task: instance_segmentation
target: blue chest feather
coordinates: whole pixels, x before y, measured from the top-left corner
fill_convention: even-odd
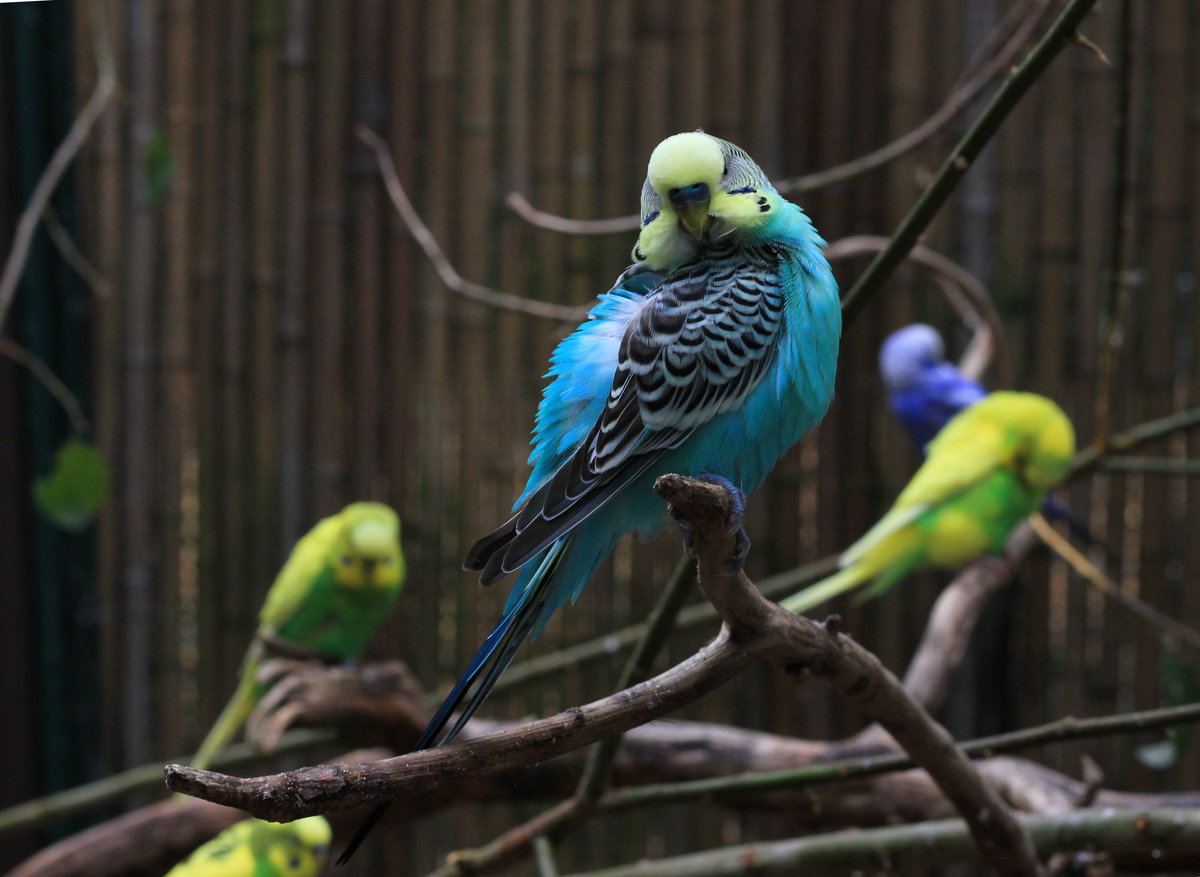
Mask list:
[[[617,371],[623,340],[651,306],[670,314],[687,305],[685,332],[692,327],[700,350],[706,333],[744,331],[749,341],[769,332],[769,348],[756,367],[753,386],[732,405],[698,424],[680,445],[672,448],[641,478],[627,486],[613,502],[621,507],[615,518],[627,522],[623,529],[655,530],[662,522],[661,505],[648,490],[655,476],[667,471],[719,474],[751,492],[778,458],[823,416],[832,395],[841,320],[836,284],[820,249],[823,243],[799,208],[789,206],[756,239],[720,249],[665,276],[651,271],[622,275],[623,284],[603,296],[582,326],[560,344],[552,357],[551,380],[539,408],[529,483],[513,507],[520,507],[576,451],[602,413]],[[739,376],[714,354],[707,364],[720,380],[735,380]],[[773,324],[770,296],[779,302],[777,325]],[[679,280],[685,274],[703,279],[688,285]],[[663,309],[663,297],[676,294],[676,299]],[[765,297],[758,311],[756,296]]]

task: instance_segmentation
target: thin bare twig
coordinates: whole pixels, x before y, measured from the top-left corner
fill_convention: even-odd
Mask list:
[[[52,204],[47,204],[42,219],[48,233],[64,259],[97,297],[106,298],[111,296],[111,283],[88,260],[80,250],[60,220]]]
[[[1059,53],[1071,40],[1071,36],[1097,0],[1070,0],[1052,26],[1029,54],[1005,81],[990,102],[949,155],[931,182],[892,236],[889,246],[876,256],[843,299],[843,320],[850,323],[870,298],[875,295],[911,250],[977,156],[992,138],[1011,111]]]
[[[781,194],[802,194],[850,179],[878,168],[911,151],[934,136],[981,92],[998,74],[1009,67],[1050,4],[1047,0],[1038,0],[1035,10],[1022,20],[1022,24],[1005,42],[994,58],[984,65],[970,65],[977,70],[968,70],[960,84],[936,112],[915,128],[885,146],[845,163],[813,173],[781,180],[774,185]],[[636,230],[641,220],[638,214],[602,219],[576,219],[555,215],[535,208],[522,193],[513,190],[505,198],[505,205],[529,224],[539,228],[573,236],[613,234]],[[1011,30],[1011,23],[1006,20],[999,25],[994,34]],[[990,35],[987,42],[994,42]]]
[[[590,306],[571,306],[537,301],[497,290],[465,279],[455,269],[432,233],[419,216],[400,182],[387,144],[378,134],[363,125],[357,125],[356,134],[374,153],[390,199],[412,236],[431,263],[447,289],[466,298],[493,307],[554,320],[578,322]]]
[[[724,796],[741,796],[796,789],[822,784],[863,778],[909,769],[916,765],[906,752],[889,752],[877,755],[859,756],[789,769],[709,778],[684,782],[642,785],[609,792],[600,802],[598,810],[613,812],[649,805],[665,805]],[[1200,704],[1189,704],[1184,706],[1134,712],[1084,719],[1070,717],[1037,726],[962,742],[959,747],[969,756],[990,758],[1002,753],[1018,751],[1043,745],[1200,723]]]
[[[17,224],[12,246],[0,277],[0,328],[4,325],[26,263],[36,227],[61,179],[86,141],[94,125],[108,105],[116,90],[115,66],[104,20],[105,5],[97,2],[90,7],[96,55],[97,80],[92,93],[43,171]]]
[[[1124,344],[1124,330],[1137,277],[1131,269],[1130,262],[1136,230],[1135,191],[1137,180],[1136,146],[1131,118],[1134,86],[1134,54],[1140,41],[1136,32],[1140,26],[1140,19],[1134,13],[1132,0],[1121,0],[1119,6],[1120,24],[1118,28],[1119,52],[1117,107],[1114,115],[1115,141],[1114,154],[1116,183],[1113,194],[1109,283],[1101,318],[1101,358],[1095,409],[1095,442],[1100,449],[1105,446],[1111,431],[1114,384],[1120,350]]]
[[[1051,526],[1041,514],[1035,514],[1029,519],[1039,538],[1080,576],[1104,596],[1151,625],[1168,637],[1200,651],[1200,633],[1166,613],[1128,593],[1114,582],[1105,572],[1094,564]]]
[[[643,621],[545,655],[528,659],[515,665],[501,677],[493,691],[515,687],[588,661],[611,657],[617,653],[636,644],[644,634],[649,622]],[[836,571],[838,555],[830,555],[768,577],[759,582],[759,590],[764,596],[773,599],[787,595],[801,587],[825,577]],[[685,630],[718,620],[720,616],[710,602],[704,601],[685,608],[680,612],[675,630]],[[442,699],[440,694],[433,698],[434,705]]]
[[[786,840],[738,845],[573,875],[583,877],[715,877],[749,873],[760,875],[891,873],[923,873],[927,868],[975,859],[972,840],[961,820],[944,820],[923,823],[916,839],[910,826],[900,826],[846,831]],[[1032,840],[1031,849],[1041,856],[1084,849],[1101,849],[1113,857],[1137,855],[1156,872],[1176,870],[1171,863],[1195,864],[1200,843],[1200,813],[1193,809],[1167,809],[1123,811],[1098,810],[1019,816],[1017,821]]]
[[[1150,441],[1200,426],[1200,407],[1182,410],[1135,426],[1110,439],[1103,450],[1094,444],[1076,454],[1071,471],[1066,480],[1072,480],[1098,467],[1102,462],[1115,456],[1127,453]]]
[[[1104,459],[1099,462],[1098,468],[1103,471],[1174,476],[1189,476],[1200,475],[1200,460],[1190,459],[1155,457],[1127,457],[1119,456]]]
[[[640,222],[640,216],[636,214],[603,219],[575,219],[556,215],[535,208],[521,192],[511,191],[504,197],[504,204],[522,219],[534,227],[574,236],[603,235],[628,232],[638,229]]]
[[[92,426],[85,414],[79,400],[45,362],[23,346],[8,337],[0,337],[0,354],[4,355],[26,368],[62,406],[72,424],[72,428],[77,435],[84,437],[91,436]]]
[[[977,380],[989,363],[993,365],[995,377],[993,384],[1003,387],[1009,382],[1009,365],[1001,321],[986,287],[957,262],[921,244],[916,244],[905,259],[932,278],[965,325],[973,332],[974,338],[960,365],[960,371]],[[868,254],[877,254],[887,247],[890,239],[880,236],[860,235],[841,239],[829,245],[824,252],[830,261],[855,258]]]

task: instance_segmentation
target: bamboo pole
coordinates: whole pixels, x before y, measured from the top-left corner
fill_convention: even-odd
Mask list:
[[[283,151],[281,204],[281,280],[278,313],[279,338],[277,396],[279,412],[279,525],[286,545],[306,531],[314,518],[310,502],[311,458],[309,437],[316,431],[312,426],[320,421],[310,403],[310,388],[317,383],[317,375],[306,369],[309,331],[308,295],[312,264],[310,260],[311,177],[310,138],[314,120],[310,117],[310,83],[315,65],[312,44],[313,0],[287,0],[283,13],[281,105],[281,131],[286,147]]]
[[[165,711],[158,734],[172,750],[184,746],[183,720],[195,710],[195,691],[185,674],[187,645],[196,638],[198,592],[196,494],[196,417],[194,396],[193,345],[196,334],[195,311],[195,200],[196,56],[198,51],[195,0],[171,0],[162,41],[165,48],[166,69],[164,137],[170,151],[170,182],[163,201],[166,270],[163,277],[162,348],[163,373],[160,382],[164,440],[157,451],[161,467],[162,511],[154,541],[169,547],[162,552],[159,604],[177,622],[163,632],[155,649],[157,674],[154,703],[177,704],[180,708]]]

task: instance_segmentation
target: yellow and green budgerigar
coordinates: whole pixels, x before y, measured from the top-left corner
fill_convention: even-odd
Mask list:
[[[400,524],[394,510],[380,503],[358,502],[323,520],[299,540],[270,588],[261,612],[259,627],[243,661],[238,688],[192,759],[194,767],[207,768],[215,754],[231,740],[266,690],[256,678],[268,642],[285,644],[327,660],[351,660],[358,656],[393,605],[405,580],[405,563],[400,543]]]
[[[955,568],[985,553],[1001,553],[1011,529],[1037,509],[1047,491],[1067,475],[1076,446],[1072,424],[1057,404],[1042,396],[1020,392],[993,392],[953,417],[927,446],[927,458],[886,515],[840,557],[841,571],[781,602],[781,606],[799,613],[868,582],[874,582],[867,595],[875,597],[923,563]]]
[[[252,818],[238,822],[195,850],[188,858],[170,870],[165,877],[317,877],[328,858],[332,835],[331,827],[325,817],[319,815],[299,819],[289,823],[274,823]]]

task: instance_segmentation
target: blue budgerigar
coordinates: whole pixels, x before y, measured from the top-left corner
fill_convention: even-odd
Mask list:
[[[986,390],[979,382],[966,376],[953,364],[945,360],[943,339],[936,329],[926,324],[916,323],[895,331],[886,338],[879,351],[880,371],[888,391],[890,408],[912,440],[923,449],[953,416],[986,395]]]
[[[667,523],[664,507],[651,491],[654,480],[665,472],[719,476],[747,492],[756,488],[780,456],[823,417],[832,396],[842,317],[836,284],[822,250],[824,243],[800,208],[782,198],[752,159],[739,147],[699,131],[671,136],[653,149],[641,198],[641,229],[630,266],[587,316],[587,320],[555,349],[534,432],[530,477],[510,519],[471,548],[465,563],[487,585],[520,570],[500,620],[421,736],[416,750],[448,742],[464,727],[526,639],[537,634],[560,606],[576,598],[616,542],[629,531],[651,534]],[[342,856],[347,859],[373,818]]]

